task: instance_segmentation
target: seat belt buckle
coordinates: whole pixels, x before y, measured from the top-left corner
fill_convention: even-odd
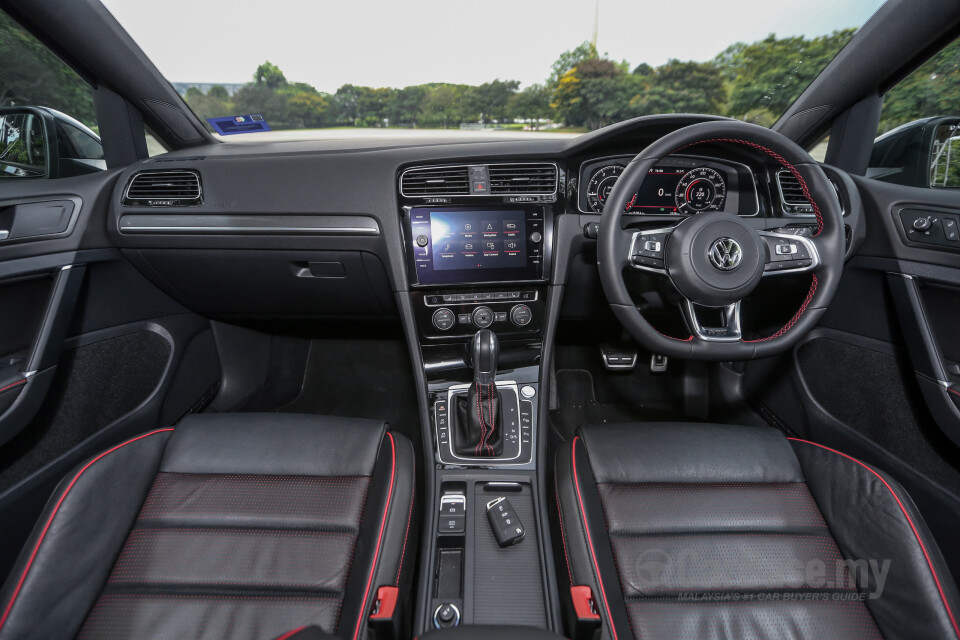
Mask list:
[[[401,626],[402,608],[399,601],[400,599],[399,588],[395,586],[383,586],[378,588],[369,619],[370,628],[374,631],[377,640],[398,640],[401,636]]]
[[[575,618],[573,628],[573,640],[593,640],[599,636],[602,624],[602,620],[596,605],[591,587],[584,585],[570,586],[570,592]]]

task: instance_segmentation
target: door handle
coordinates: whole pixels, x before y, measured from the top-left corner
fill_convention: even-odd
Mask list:
[[[919,281],[913,276],[896,273],[888,273],[887,278],[908,353],[919,386],[925,402],[938,427],[955,443],[960,445],[960,391],[951,378],[950,371],[931,325],[920,291]]]

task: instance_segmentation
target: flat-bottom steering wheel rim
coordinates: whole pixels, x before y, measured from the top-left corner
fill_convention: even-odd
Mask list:
[[[845,239],[842,211],[832,186],[819,164],[802,148],[783,136],[766,128],[734,120],[721,120],[690,125],[666,135],[647,147],[628,164],[607,197],[598,239],[598,266],[604,291],[612,310],[625,329],[645,348],[655,353],[684,359],[719,361],[752,359],[776,354],[790,349],[818,323],[836,291],[843,268]],[[760,230],[765,248],[763,277],[769,275],[766,264],[774,261],[770,242],[799,246],[801,254],[812,252],[811,264],[784,272],[809,273],[810,288],[800,308],[783,327],[770,335],[753,340],[743,340],[739,332],[739,300],[736,304],[736,332],[730,331],[728,336],[715,338],[701,332],[697,322],[696,305],[686,300],[685,318],[691,329],[691,337],[680,339],[662,334],[645,319],[630,297],[623,275],[624,268],[634,267],[654,272],[661,269],[639,266],[634,258],[638,236],[632,229],[622,229],[627,204],[640,187],[649,170],[667,156],[703,143],[740,146],[764,154],[796,177],[804,194],[812,205],[817,228],[812,237],[788,236],[781,238],[769,231]],[[703,260],[700,234],[704,234],[711,247],[709,235],[717,230],[698,230],[686,253],[692,261]],[[705,212],[691,218],[702,220],[696,225],[709,228],[705,216],[726,217],[730,231],[737,231],[734,215]],[[687,218],[665,235],[664,258],[670,248],[671,234],[686,223]],[[696,276],[685,280],[688,288],[698,284]],[[713,303],[730,292],[706,297]],[[759,250],[746,239],[748,253]],[[671,264],[665,263],[662,272],[669,277]],[[698,262],[694,271],[706,273]],[[631,217],[631,223],[639,222],[643,217]],[[709,286],[698,289],[705,294]],[[799,260],[790,264],[804,264]],[[757,227],[741,221],[746,226]]]

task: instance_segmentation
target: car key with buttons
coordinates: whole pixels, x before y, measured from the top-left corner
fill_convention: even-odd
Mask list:
[[[487,515],[494,534],[500,547],[507,547],[521,542],[525,534],[525,530],[510,502],[504,497],[499,497],[487,503]]]

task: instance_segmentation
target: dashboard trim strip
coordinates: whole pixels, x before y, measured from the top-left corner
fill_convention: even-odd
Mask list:
[[[280,215],[270,216],[169,214],[127,214],[120,217],[117,230],[124,234],[210,234],[233,235],[265,234],[296,235],[355,235],[380,236],[380,229],[375,219],[365,216]]]

